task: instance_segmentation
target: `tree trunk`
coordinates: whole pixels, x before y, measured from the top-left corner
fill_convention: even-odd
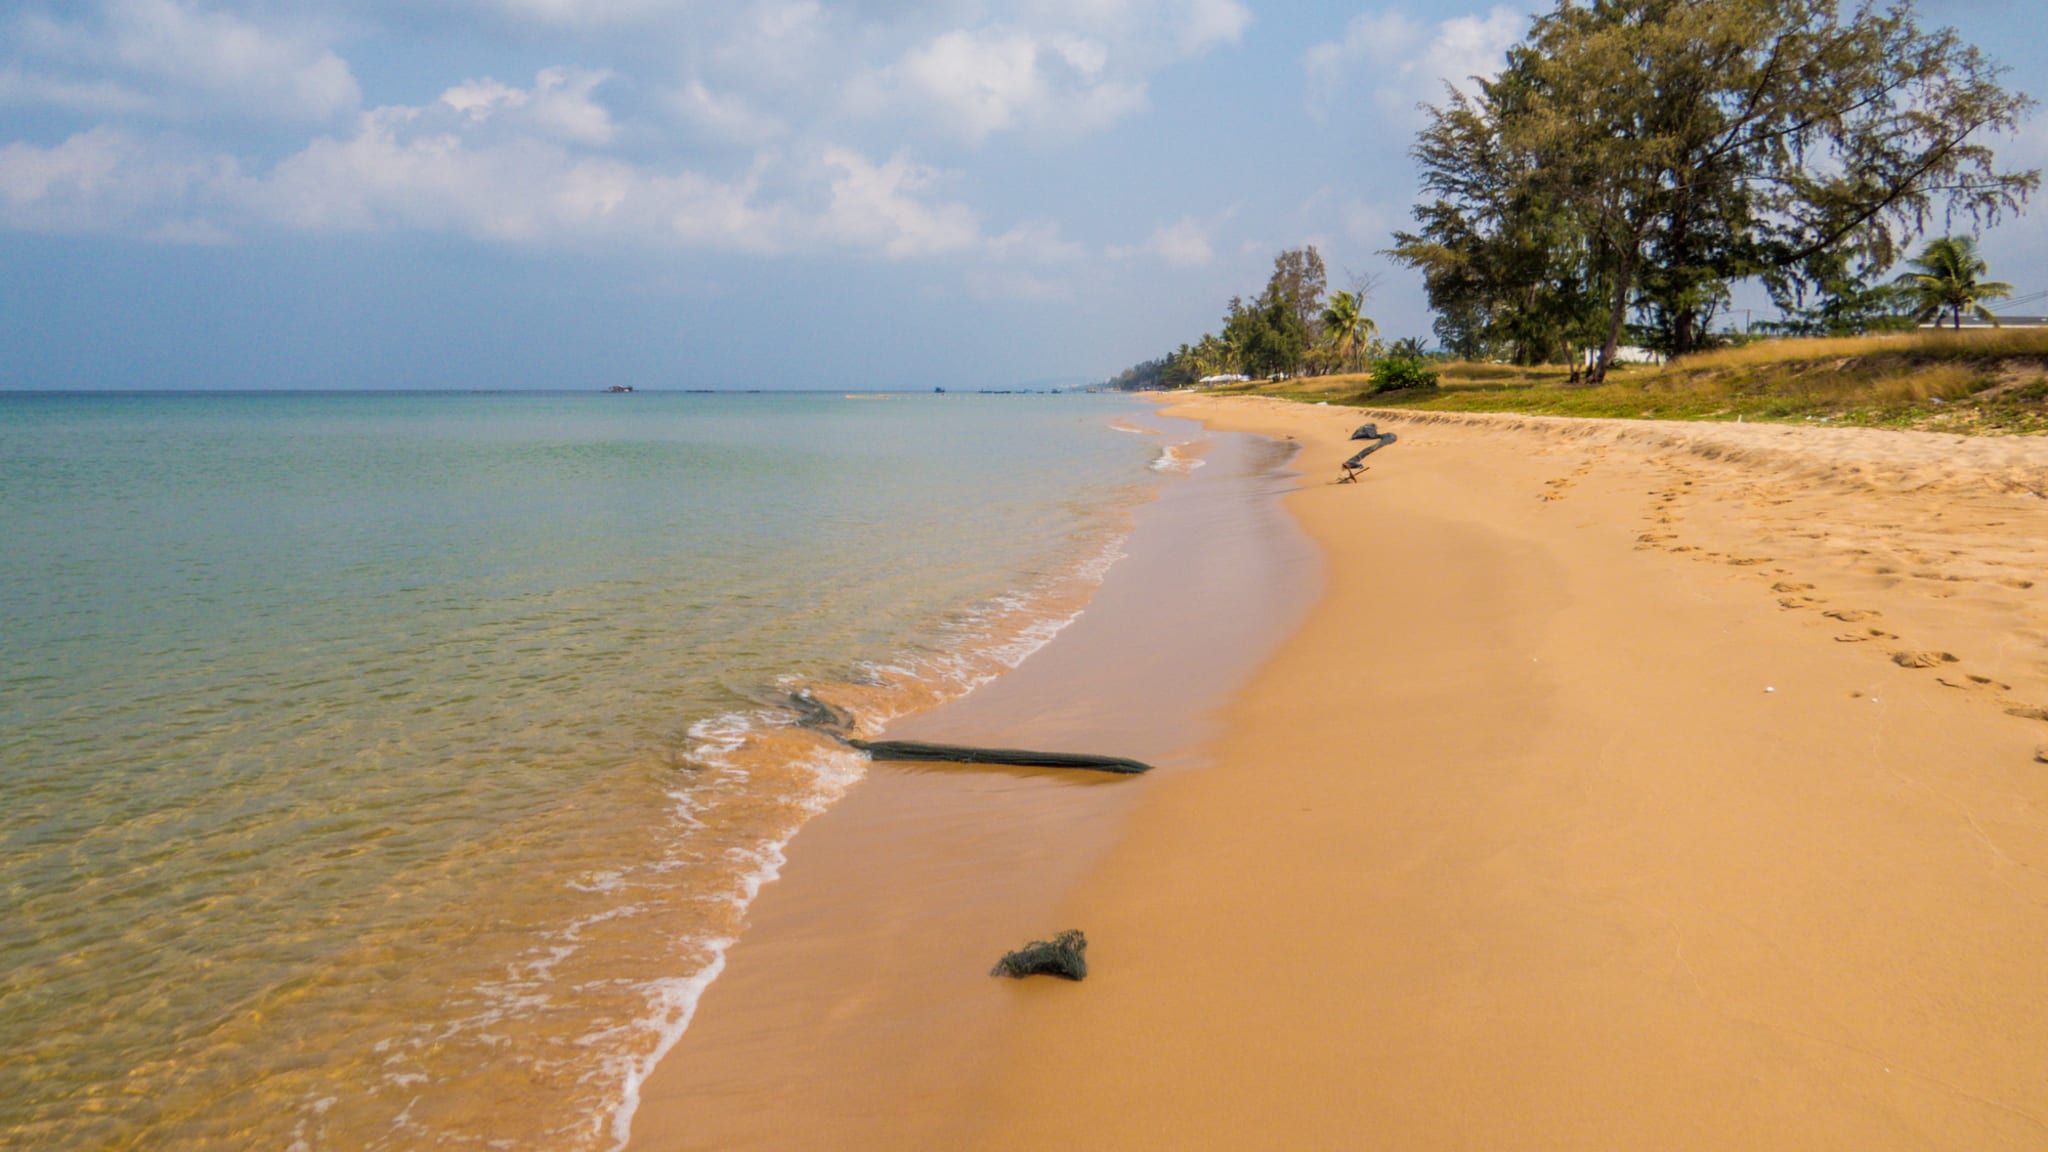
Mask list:
[[[1692,273],[1690,245],[1690,195],[1682,190],[1690,185],[1691,173],[1687,170],[1679,181],[1681,188],[1671,222],[1669,259],[1676,274],[1689,278]],[[1698,318],[1688,304],[1679,308],[1672,317],[1672,325],[1670,354],[1674,358],[1686,355],[1696,350],[1698,339],[1694,324]]]
[[[1597,361],[1587,374],[1586,383],[1596,386],[1602,384],[1619,348],[1619,341],[1626,315],[1636,256],[1635,246],[1631,246],[1621,253],[1610,314],[1607,334]]]

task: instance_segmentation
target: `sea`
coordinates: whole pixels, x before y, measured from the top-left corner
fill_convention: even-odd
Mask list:
[[[1144,406],[1125,398],[1065,394],[282,393],[0,394],[0,1145],[28,1149],[609,1149],[625,1144],[640,1084],[682,1032],[794,835],[863,775],[863,758],[801,723],[800,694],[843,712],[861,733],[962,694],[1019,663],[1082,610],[1163,471],[1191,466],[1169,437],[1129,435]]]

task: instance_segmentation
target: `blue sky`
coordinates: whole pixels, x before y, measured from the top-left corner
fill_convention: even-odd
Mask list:
[[[1279,247],[1317,242],[1337,283],[1380,274],[1370,311],[1387,335],[1429,334],[1419,279],[1377,257],[1413,200],[1415,106],[1458,78],[1493,69],[1535,4],[1262,4],[1252,0],[1019,0],[1008,2],[697,0],[26,0],[0,18],[0,388],[797,387],[998,387],[1096,379],[1214,327],[1229,295],[1257,291]],[[2048,98],[2048,54],[2038,0],[1926,0],[1924,22],[1953,25],[2007,65],[2016,88]],[[1986,236],[1994,274],[2027,292],[2048,290],[2048,205]],[[2002,146],[2012,162],[2048,168],[2048,115]]]

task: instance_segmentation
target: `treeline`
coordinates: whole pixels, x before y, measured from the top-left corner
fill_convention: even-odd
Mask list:
[[[1595,349],[1588,377],[1602,380],[1624,339],[1676,357],[1704,347],[1735,283],[1759,281],[1783,314],[1781,332],[1847,333],[1894,324],[1919,308],[1882,279],[1908,240],[1936,220],[1986,224],[2019,210],[2039,184],[2039,172],[2001,169],[1984,138],[2017,129],[2034,102],[2001,87],[2001,70],[1950,30],[1923,31],[1908,0],[1841,11],[1835,0],[1565,0],[1536,19],[1497,77],[1432,108],[1412,152],[1421,167],[1424,198],[1389,254],[1422,272],[1441,344],[1459,356],[1529,364],[1580,360]]]
[[[1314,244],[1280,252],[1265,288],[1250,301],[1234,296],[1228,303],[1219,332],[1207,334],[1165,356],[1133,366],[1104,382],[1104,387],[1121,390],[1148,390],[1187,387],[1207,378],[1234,376],[1259,379],[1386,369],[1388,377],[1421,382],[1424,353],[1419,340],[1402,340],[1388,346],[1380,341],[1377,326],[1363,311],[1373,284],[1363,278],[1350,289],[1328,290],[1326,265]],[[1391,361],[1401,361],[1405,368],[1393,368]]]

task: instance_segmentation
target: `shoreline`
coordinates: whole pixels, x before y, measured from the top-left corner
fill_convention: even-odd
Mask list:
[[[633,1148],[1460,1147],[1720,1148],[1764,1144],[2037,1148],[2048,1122],[2048,767],[2048,591],[2026,574],[2048,571],[2048,443],[1959,452],[1933,434],[1617,421],[1413,417],[1260,399],[1175,397],[1164,414],[1301,446],[1299,483],[1278,499],[1321,556],[1322,586],[1294,591],[1302,616],[1223,701],[1196,754],[1121,794],[1033,779],[879,771],[807,836],[712,997],[716,1005],[652,1083]],[[1068,926],[1090,933],[1090,980],[995,982],[979,975],[996,951]],[[1376,417],[1403,436],[1357,487],[1331,483],[1352,425]],[[1011,861],[1047,883],[986,890],[989,841],[959,834],[964,814],[1000,810]],[[944,717],[1000,703],[1056,645],[978,694],[903,725],[903,735],[964,738]],[[958,979],[942,990],[901,960],[927,949]],[[927,869],[904,882],[871,865],[876,855]],[[989,911],[1032,930],[989,932]],[[936,803],[932,786],[979,788]]]
[[[1141,793],[1160,779],[1199,767],[1205,721],[1300,613],[1315,557],[1277,508],[1292,448],[1250,435],[1202,433],[1184,462],[1169,454],[1159,497],[1136,508],[1124,552],[1076,618],[1025,662],[966,695],[888,724],[888,737],[1056,748],[1135,756],[1160,766],[1146,777],[880,764],[792,843],[778,880],[762,890],[688,1031],[642,1085],[629,1145],[633,1149],[936,1146],[958,1138],[991,1071],[986,1036],[1000,1032],[1028,987],[989,979],[987,969],[1002,952],[1060,928],[1050,920],[1062,895],[1098,860]],[[1195,424],[1144,414],[1165,448],[1200,433]],[[1221,619],[1218,630],[1191,633],[1181,625],[1190,613]],[[1202,549],[1205,535],[1212,544],[1249,539],[1252,546]]]

